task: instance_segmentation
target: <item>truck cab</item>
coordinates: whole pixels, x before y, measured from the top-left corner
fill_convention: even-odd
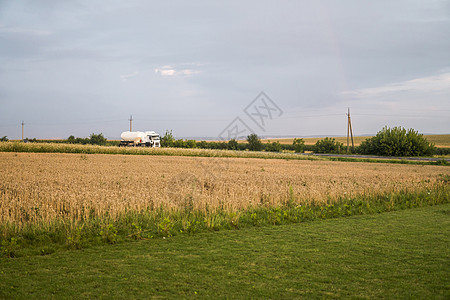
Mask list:
[[[160,135],[157,133],[153,131],[147,131],[145,132],[146,136],[146,146],[153,147],[160,147]]]

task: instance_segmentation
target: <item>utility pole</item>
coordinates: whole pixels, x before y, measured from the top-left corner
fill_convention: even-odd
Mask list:
[[[21,123],[22,127],[22,141],[24,141],[24,126],[25,124],[23,120],[22,121]]]
[[[130,133],[132,130],[132,123],[133,119],[131,114],[130,116],[130,120],[129,118],[130,124]]]
[[[347,114],[348,118],[347,131],[347,154],[349,151],[349,140],[351,136],[352,145],[352,149],[354,152],[354,143],[352,127],[351,122],[350,112],[350,108],[348,108],[348,112]]]

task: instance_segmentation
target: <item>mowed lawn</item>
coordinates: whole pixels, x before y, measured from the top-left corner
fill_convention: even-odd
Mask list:
[[[272,298],[276,299],[297,298],[332,298],[347,297],[370,298],[417,298],[421,299],[450,298],[450,204],[379,214],[310,222],[284,226],[258,227],[246,229],[203,233],[192,236],[181,235],[171,238],[147,240],[85,249],[60,252],[45,256],[21,257],[12,259],[0,258],[0,298],[135,298]]]

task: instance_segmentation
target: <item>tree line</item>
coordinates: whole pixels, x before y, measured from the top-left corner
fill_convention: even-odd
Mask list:
[[[216,142],[212,142],[177,139],[174,138],[172,132],[168,130],[161,139],[161,147],[191,148],[217,149],[279,152],[286,150],[301,153],[308,151],[319,153],[340,154],[347,153],[346,148],[342,143],[333,138],[326,137],[318,141],[313,145],[305,145],[304,140],[300,138],[295,138],[291,144],[282,144],[277,141],[273,142],[263,143],[257,134],[251,134],[247,136],[246,142],[240,144],[234,139],[228,141]],[[435,154],[440,155],[450,154],[450,149],[442,148],[436,148],[434,144],[430,143],[424,136],[413,129],[407,130],[401,127],[395,127],[393,128],[385,127],[374,136],[367,139],[361,143],[361,145],[351,149],[351,153],[372,155],[389,156],[431,156]]]
[[[221,150],[281,152],[284,151],[292,151],[296,153],[310,152],[319,153],[340,154],[347,153],[346,148],[342,143],[333,138],[326,137],[318,141],[313,145],[306,145],[303,139],[299,138],[295,138],[291,144],[282,144],[277,141],[273,142],[263,143],[257,134],[251,134],[247,136],[246,141],[240,143],[234,139],[227,141],[215,141],[211,142],[179,139],[175,139],[171,130],[167,130],[165,134],[161,138],[161,147],[188,148],[217,149]],[[387,156],[417,156],[450,155],[450,148],[436,148],[434,144],[430,143],[424,136],[413,129],[407,129],[400,127],[393,128],[385,127],[373,137],[367,139],[358,146],[351,150],[352,153],[361,154]],[[117,146],[120,141],[109,141],[104,137],[102,133],[98,134],[93,133],[87,138],[82,138],[71,136],[64,140],[47,140],[27,139],[24,141],[33,142],[44,142],[99,145],[108,146]],[[5,135],[0,141],[9,141]]]

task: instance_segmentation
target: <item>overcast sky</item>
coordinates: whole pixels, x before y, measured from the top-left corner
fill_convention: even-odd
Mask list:
[[[170,128],[177,137],[217,137],[237,116],[257,134],[273,136],[346,135],[346,110],[350,107],[355,135],[374,134],[386,125],[413,128],[423,133],[450,133],[450,1],[420,0],[388,1],[209,1],[0,1],[0,136],[16,139],[21,137],[21,121],[25,121],[25,136],[32,138],[67,138],[70,134],[81,137],[100,132],[109,138],[118,138],[129,126],[128,118],[133,115],[133,130],[154,130],[162,134]],[[243,111],[263,91],[280,109],[261,128]]]

